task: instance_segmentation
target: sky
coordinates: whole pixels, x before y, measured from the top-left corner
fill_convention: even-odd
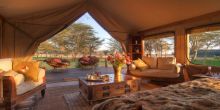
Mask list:
[[[85,13],[84,15],[79,18],[79,19],[74,22],[77,23],[84,23],[89,25],[93,27],[96,33],[94,34],[98,37],[101,37],[99,38],[106,40],[102,43],[104,44],[100,46],[98,50],[107,50],[108,44],[107,46],[108,39],[112,38],[112,36],[94,20],[89,13]]]

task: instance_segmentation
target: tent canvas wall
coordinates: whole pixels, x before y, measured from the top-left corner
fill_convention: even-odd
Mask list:
[[[158,32],[163,32],[168,30],[177,31],[176,41],[176,46],[181,49],[186,47],[177,46],[184,43],[185,29],[194,26],[212,23],[219,22],[220,1],[218,0],[170,0],[107,0],[51,0],[7,0],[3,1],[0,1],[0,43],[1,41],[0,50],[0,58],[13,57],[28,57],[34,54],[39,44],[43,41],[51,37],[74,21],[86,12],[89,12],[96,21],[101,25],[115,38],[124,45],[129,35],[140,33],[140,36]],[[218,13],[216,18],[212,18],[217,14],[214,14],[202,20],[187,21],[187,28],[183,21],[179,26],[180,21],[181,21],[214,12]],[[184,62],[184,56],[179,56],[180,60]],[[183,54],[180,52],[176,52],[178,58],[178,54]],[[156,28],[156,27],[163,26],[165,27]],[[172,24],[171,27],[167,24]],[[174,26],[174,22],[177,22]],[[191,23],[194,25],[189,25]]]

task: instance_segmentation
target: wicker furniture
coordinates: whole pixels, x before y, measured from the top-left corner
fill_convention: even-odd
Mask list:
[[[141,90],[140,89],[140,79],[133,76],[127,75],[122,75],[121,80],[119,81],[115,81],[114,79],[114,75],[112,74],[107,74],[110,76],[110,80],[107,82],[90,82],[85,80],[87,79],[83,78],[80,78],[79,81],[79,86],[81,95],[91,104],[94,100],[95,101],[103,99],[115,97],[120,96],[124,94],[133,92]]]

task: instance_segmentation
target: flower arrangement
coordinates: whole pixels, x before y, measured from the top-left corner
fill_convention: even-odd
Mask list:
[[[114,52],[114,53],[108,56],[107,58],[108,62],[109,60],[110,62],[113,66],[118,67],[118,66],[121,67],[125,64],[131,64],[131,61],[130,56],[127,55],[123,53],[122,54],[118,52]]]
[[[114,54],[109,55],[107,58],[108,62],[109,60],[110,62],[113,66],[114,72],[114,77],[115,81],[120,81],[122,80],[121,77],[122,79],[121,74],[121,70],[123,65],[126,64],[131,64],[131,60],[130,57],[123,53],[122,54],[118,52],[114,52]]]

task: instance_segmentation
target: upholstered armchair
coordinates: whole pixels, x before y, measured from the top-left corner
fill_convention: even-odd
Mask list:
[[[45,71],[44,69],[39,69],[38,79],[40,80],[36,81],[33,81],[25,78],[23,74],[20,74],[11,70],[13,66],[12,59],[0,59],[0,68],[2,72],[1,73],[1,96],[3,100],[3,104],[4,104],[6,110],[13,110],[16,105],[20,102],[37,93],[41,92],[42,97],[44,97],[45,93],[46,86]],[[12,72],[7,73],[5,72],[7,71],[11,71]]]

